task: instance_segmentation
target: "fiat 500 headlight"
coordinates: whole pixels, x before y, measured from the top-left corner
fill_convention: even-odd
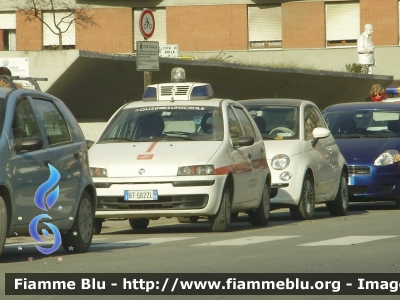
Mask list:
[[[215,173],[215,169],[213,165],[194,165],[192,166],[186,166],[180,167],[179,166],[177,175],[181,176],[194,175],[214,175]]]
[[[282,170],[288,167],[290,163],[290,159],[287,155],[283,154],[278,154],[273,157],[271,161],[271,167],[277,170]]]
[[[92,177],[107,177],[107,169],[103,168],[100,168],[90,167],[90,172]]]
[[[378,158],[375,160],[374,165],[377,166],[383,166],[392,164],[400,161],[400,152],[396,150],[388,150],[379,155]]]

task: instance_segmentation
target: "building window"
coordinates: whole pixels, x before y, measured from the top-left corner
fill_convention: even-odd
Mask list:
[[[10,13],[0,12],[0,50],[11,51],[16,50],[16,17],[15,13]]]
[[[59,43],[59,35],[54,33],[59,33],[54,23],[58,24],[62,31],[62,43],[63,49],[75,49],[75,23],[72,21],[74,17],[69,16],[70,12],[55,12],[55,22],[53,21],[53,12],[44,12],[43,15],[43,19],[46,24],[50,26],[52,30],[47,26],[43,23],[43,43],[44,49],[53,49],[58,47]]]
[[[348,2],[346,3],[327,3],[325,7],[326,9],[326,33],[327,47],[348,46],[353,46],[357,45],[357,39],[360,34],[360,6],[359,2]]]
[[[167,45],[167,41],[166,20],[166,12],[165,8],[152,8],[151,10],[153,13],[155,20],[155,27],[153,35],[148,41],[158,41],[160,45]],[[145,40],[141,33],[139,27],[139,23],[140,15],[143,9],[134,9],[134,18],[133,22],[134,26],[134,48],[136,51],[136,42]]]
[[[248,6],[248,29],[249,45],[249,49],[272,48],[282,48],[282,20],[281,5],[261,5],[259,6]]]

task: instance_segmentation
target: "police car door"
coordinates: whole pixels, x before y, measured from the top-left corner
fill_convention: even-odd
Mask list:
[[[252,157],[252,146],[238,146],[238,138],[246,135],[243,127],[240,122],[238,117],[234,110],[237,110],[232,106],[228,106],[227,109],[229,130],[233,147],[231,155],[234,162],[233,168],[234,190],[233,207],[238,206],[241,208],[245,208],[253,198],[255,188],[253,187],[255,175],[251,173],[253,168]]]

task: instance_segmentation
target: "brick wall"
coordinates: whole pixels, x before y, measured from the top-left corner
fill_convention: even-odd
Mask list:
[[[26,17],[17,11],[16,14],[16,38],[17,50],[21,51],[36,50],[42,50],[43,46],[43,36],[42,23],[37,19],[30,21],[25,20]]]
[[[76,27],[76,49],[98,52],[109,53],[129,53],[133,52],[133,12],[132,8],[109,8],[104,9],[92,9],[87,12],[93,15],[93,19],[97,24],[97,26],[89,25],[86,29],[78,25]]]
[[[325,11],[324,2],[302,2],[300,3],[293,2],[289,3],[282,3],[282,48],[324,48],[326,44],[325,37]]]
[[[1,30],[0,28],[0,51],[4,50],[4,30]]]
[[[399,18],[398,13],[398,0],[360,0],[360,33],[364,31],[364,25],[368,23],[374,25],[374,31],[372,35],[372,40],[375,46],[378,45],[399,45],[399,29],[398,22]]]
[[[243,50],[247,49],[248,40],[247,25],[247,5],[222,5],[202,6],[190,6],[166,7],[167,27],[167,40],[168,44],[179,44],[179,50],[182,51]]]

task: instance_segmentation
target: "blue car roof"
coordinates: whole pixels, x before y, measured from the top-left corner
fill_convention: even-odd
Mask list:
[[[367,110],[400,110],[400,103],[392,102],[353,102],[351,103],[345,103],[335,104],[328,107],[323,110],[323,112],[330,112],[348,110],[364,109]]]

